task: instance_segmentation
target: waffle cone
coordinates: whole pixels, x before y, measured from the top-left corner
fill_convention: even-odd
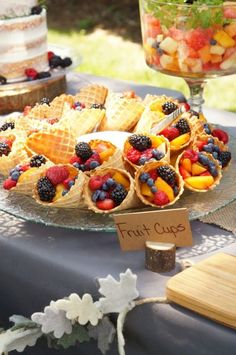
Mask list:
[[[174,102],[177,106],[178,104],[178,100],[175,100],[174,98],[163,95],[157,95],[147,94],[144,99],[143,102],[143,103],[145,106],[149,106],[153,101],[157,101],[158,100],[160,104],[161,107],[165,102],[169,101]]]
[[[26,148],[29,154],[33,155],[35,154],[42,154],[55,164],[63,164],[68,163],[70,159],[74,152],[74,148],[76,143],[76,137],[70,128],[65,127],[52,127],[52,128],[46,131],[40,131],[32,134],[27,138],[26,143]]]
[[[144,111],[141,116],[141,117],[136,126],[134,130],[135,133],[150,133],[153,126],[155,124],[161,121],[165,116],[163,113],[156,111],[151,111],[149,107],[146,107]]]
[[[85,206],[83,200],[83,189],[86,177],[85,174],[68,164],[65,165],[71,170],[78,174],[74,184],[66,195],[59,198],[56,201],[48,203],[49,202],[42,202],[39,198],[36,187],[35,185],[33,197],[36,201],[39,204],[45,207],[62,208],[84,208]],[[45,175],[45,169],[44,171],[40,177],[46,176]]]
[[[194,188],[184,180],[183,179],[184,185],[184,187],[189,190],[196,192],[206,192],[210,190],[212,190],[219,184],[222,177],[222,173],[221,170],[222,170],[217,160],[212,157],[213,156],[209,154],[204,152],[203,154],[207,156],[210,160],[214,162],[217,168],[218,174],[219,175],[215,178],[214,179],[214,184],[212,185],[207,189],[198,189]],[[179,171],[180,161],[184,153],[183,151],[179,156],[176,161],[176,165],[175,166],[179,174]]]
[[[193,144],[192,143],[193,150],[199,151],[197,144],[198,140],[207,141],[209,137],[210,138],[214,140],[214,145],[217,145],[219,147],[220,151],[229,151],[229,147],[226,145],[216,137],[210,136],[212,135],[201,134],[194,137]],[[230,165],[231,163],[231,161],[229,161],[229,162],[223,169],[222,167],[223,171],[226,171]]]
[[[33,197],[34,187],[35,185],[42,173],[49,168],[49,167],[54,165],[52,162],[48,161],[47,162],[36,169],[34,169],[34,172],[28,176],[22,181],[17,182],[17,185],[10,190],[10,191],[26,195]],[[25,173],[22,173],[22,178],[24,174]],[[27,170],[28,171],[31,169]]]
[[[98,104],[103,105],[106,99],[107,94],[109,90],[105,87],[100,85],[94,84],[88,86],[81,88],[80,93],[76,94],[74,98],[75,102],[80,102],[85,104],[85,106],[89,108],[90,106],[94,104]]]
[[[50,116],[49,115],[50,106],[46,104],[36,104],[29,112],[29,113],[25,116],[30,119],[41,120],[46,119]]]
[[[185,143],[179,146],[173,146],[170,141],[170,147],[171,155],[174,154],[174,156],[177,152],[181,152],[183,149],[187,149],[187,147],[191,145],[193,141],[196,134],[196,132],[192,123],[187,119],[190,129],[190,136],[189,140]],[[180,118],[179,116],[172,124],[175,124],[181,117],[182,119],[182,114]]]
[[[124,144],[123,154],[123,158],[127,165],[125,166],[129,165],[131,168],[132,176],[134,173],[134,172],[140,168],[140,165],[137,165],[128,160],[127,155],[128,150],[131,148],[128,138],[127,138]],[[161,134],[159,137],[165,145],[165,152],[166,152],[164,156],[160,161],[163,161],[170,162],[170,145],[169,141],[163,136]],[[141,134],[150,137],[152,140],[152,137],[156,138],[157,136],[155,136],[145,133],[147,134]],[[155,149],[158,149],[158,145],[156,148]],[[153,148],[154,149],[154,146]]]
[[[98,146],[98,144],[103,143],[107,146],[108,150],[109,148],[113,148],[114,149],[114,153],[98,167],[96,169],[89,171],[89,173],[94,171],[94,170],[98,170],[103,169],[111,167],[111,168],[124,169],[124,165],[122,157],[122,153],[120,149],[119,149],[114,145],[110,142],[97,139],[98,140],[92,140],[87,144],[89,144],[91,148],[96,150],[96,146]]]
[[[92,201],[91,197],[92,193],[89,188],[89,179],[87,176],[86,181],[86,182],[84,186],[84,199],[85,203],[88,208],[96,213],[111,213],[136,207],[140,205],[140,203],[135,192],[134,183],[134,181],[131,176],[128,172],[122,169],[112,168],[103,168],[105,169],[101,169],[93,174],[93,176],[100,175],[104,175],[108,173],[114,173],[117,171],[123,174],[130,182],[129,192],[128,193],[126,197],[120,205],[110,210],[105,211],[100,209],[96,207],[96,204]]]
[[[114,99],[110,98],[106,103],[106,116],[101,123],[99,129],[102,131],[110,130],[113,131],[130,131],[137,123],[140,118],[144,108],[143,104],[137,99],[131,99],[124,97],[125,98],[119,97],[114,97]]]
[[[166,162],[162,161],[163,162],[147,162],[146,164],[136,171],[135,176],[135,186],[137,194],[140,200],[146,205],[151,206],[157,208],[164,208],[168,206],[172,205],[178,201],[184,190],[184,185],[183,180],[181,176],[177,170],[172,166]],[[141,188],[141,184],[139,178],[142,173],[146,173],[154,169],[156,169],[160,166],[167,166],[169,167],[176,172],[177,180],[177,184],[179,188],[179,192],[177,196],[174,199],[174,200],[163,206],[158,206],[151,202],[146,198],[142,195]]]
[[[70,106],[68,107],[72,107],[74,103],[74,97],[71,95],[62,94],[62,95],[55,97],[50,104],[49,108],[48,117],[49,118],[55,118],[60,119],[62,116],[64,108],[66,104]]]
[[[189,123],[190,122],[193,129],[195,135],[198,134],[202,134],[204,131],[204,126],[205,122],[200,119],[197,115],[191,114],[191,112],[185,112],[185,113],[181,115],[181,117],[187,119]]]
[[[60,122],[62,125],[65,124],[70,126],[76,136],[77,137],[84,134],[89,133],[96,129],[97,125],[98,126],[105,116],[105,110],[97,109],[94,108],[90,109],[86,109],[86,108],[82,110],[81,111],[72,109],[68,109],[68,105],[64,111],[61,119]]]
[[[8,176],[11,169],[12,169],[17,165],[24,161],[28,158],[27,152],[25,149],[25,142],[26,136],[23,131],[19,131],[15,129],[14,130],[3,132],[1,132],[1,137],[6,137],[13,136],[15,137],[15,141],[14,141],[12,146],[11,151],[8,155],[9,156],[3,155],[0,158],[0,174],[6,176]]]
[[[15,125],[16,129],[24,131],[26,134],[27,135],[31,134],[33,132],[50,129],[53,126],[45,120],[43,120],[33,119],[25,116],[21,116],[16,120]]]

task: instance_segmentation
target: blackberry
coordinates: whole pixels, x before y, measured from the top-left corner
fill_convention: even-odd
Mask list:
[[[180,132],[180,134],[184,134],[190,132],[190,128],[188,123],[186,119],[182,118],[177,122],[176,127]]]
[[[0,157],[3,155],[8,156],[11,151],[11,150],[8,144],[3,142],[0,142]]]
[[[52,201],[56,193],[56,189],[55,188],[49,179],[45,176],[45,177],[40,178],[38,182],[37,183],[37,190],[39,197],[41,201],[50,202]]]
[[[33,156],[30,160],[30,167],[40,167],[41,165],[46,163],[46,158],[44,156],[40,155],[37,155]]]
[[[230,161],[231,159],[231,152],[227,151],[221,151],[218,155],[218,159],[222,165],[222,168],[226,167]]]
[[[39,15],[42,11],[43,10],[42,6],[38,5],[39,6],[35,6],[31,8],[31,15]]]
[[[164,115],[168,115],[175,111],[178,107],[175,103],[171,101],[169,101],[165,102],[162,106],[162,111],[166,114]]]
[[[36,77],[36,79],[42,79],[46,78],[51,77],[51,73],[49,72],[45,72],[47,71],[43,72],[39,72]]]
[[[193,116],[197,116],[195,117],[199,118],[199,113],[196,111],[192,109],[189,110],[191,111],[189,111],[191,115],[191,117]]]
[[[171,168],[165,165],[158,167],[157,170],[158,175],[171,186],[174,187],[176,182],[176,175],[175,171],[171,169]]]
[[[55,55],[51,58],[50,58],[49,62],[49,66],[52,68],[56,68],[60,66],[63,66],[63,61],[61,57],[56,55]]]
[[[76,155],[84,161],[85,161],[91,157],[93,153],[93,152],[91,148],[88,143],[82,142],[78,142],[75,147],[75,151]]]
[[[0,75],[0,85],[3,85],[7,83],[7,79],[3,76]]]
[[[134,134],[130,136],[128,140],[131,145],[136,149],[140,151],[143,151],[147,149],[151,148],[152,144],[152,143],[151,139],[147,136],[142,135],[138,134]]]
[[[72,63],[72,61],[70,57],[66,57],[62,60],[61,65],[63,68],[70,66]]]
[[[46,97],[44,97],[40,100],[40,104],[45,104],[49,105],[50,103],[50,99]]]
[[[100,109],[104,109],[104,105],[100,104],[97,104],[95,103],[91,105],[90,108]]]
[[[111,199],[114,201],[116,205],[120,205],[122,202],[126,197],[128,193],[124,186],[120,184],[118,184],[111,193]]]
[[[4,123],[0,128],[0,131],[6,131],[8,128],[13,129],[15,128],[15,123],[13,122],[8,122]]]

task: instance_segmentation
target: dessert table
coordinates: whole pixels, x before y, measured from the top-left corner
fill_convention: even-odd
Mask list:
[[[40,311],[53,300],[65,297],[71,293],[76,292],[81,295],[86,292],[91,293],[96,300],[98,296],[96,277],[106,277],[109,273],[116,278],[129,267],[138,277],[137,286],[141,298],[160,296],[165,296],[165,284],[169,278],[180,271],[179,259],[190,259],[195,262],[220,251],[225,251],[236,256],[236,240],[234,235],[216,226],[196,221],[191,222],[193,236],[196,255],[192,257],[191,248],[182,249],[177,255],[176,268],[172,272],[161,274],[151,272],[144,269],[144,251],[121,252],[116,233],[81,231],[62,228],[51,227],[22,220],[0,211],[0,281],[1,285],[0,300],[0,326],[7,326],[9,317],[13,314],[20,314],[28,317],[36,311]],[[236,353],[236,335],[235,331],[175,305],[150,303],[135,308],[127,316],[124,331],[127,355],[211,355],[232,355]],[[143,96],[147,93],[156,93],[157,89],[153,87],[93,76],[85,74],[73,74],[68,77],[68,92],[73,93],[90,81],[103,84],[116,91],[134,89],[138,95]],[[40,342],[33,348],[26,348],[23,354],[94,354],[100,354],[95,341],[78,345],[78,347],[60,351],[47,348],[46,343]],[[209,121],[216,123],[220,123],[229,128],[232,135],[236,136],[236,114],[218,110],[205,108],[205,113]],[[117,355],[117,345],[115,341],[107,354]],[[208,242],[201,248],[203,240]],[[176,96],[181,95],[175,91]]]

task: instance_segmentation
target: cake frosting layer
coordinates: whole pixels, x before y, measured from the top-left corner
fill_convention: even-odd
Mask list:
[[[30,14],[31,12],[31,8],[37,5],[38,1],[36,0],[0,0],[0,19],[13,18],[17,17],[26,16]]]

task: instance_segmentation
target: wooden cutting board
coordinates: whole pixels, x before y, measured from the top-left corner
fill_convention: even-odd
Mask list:
[[[236,256],[223,253],[219,253],[204,260],[176,275],[167,282],[167,287],[166,291],[168,299],[173,302],[229,327],[236,329]]]

